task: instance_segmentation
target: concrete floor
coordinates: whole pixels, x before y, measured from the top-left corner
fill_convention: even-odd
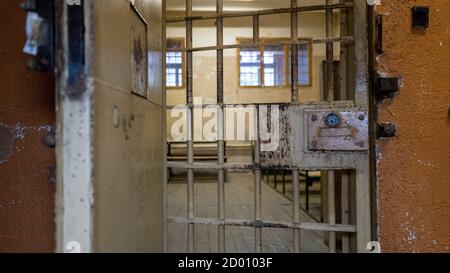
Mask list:
[[[225,186],[226,200],[226,218],[239,219],[253,219],[253,173],[229,173],[229,179]],[[290,222],[292,218],[292,203],[265,183],[262,183],[263,220]],[[213,181],[203,181],[195,184],[195,216],[203,218],[217,218],[217,183]],[[254,252],[254,228],[226,227],[226,251],[230,253],[249,253]],[[288,253],[293,251],[292,230],[288,229],[263,229],[263,251],[267,253]],[[186,202],[187,188],[186,183],[177,182],[168,184],[168,216],[186,217]],[[218,251],[217,226],[196,225],[196,233],[197,251],[203,253],[213,253]],[[187,235],[186,225],[181,224],[169,223],[168,228],[168,252],[174,253],[187,251]],[[328,252],[323,241],[324,232],[302,231],[302,252]],[[309,218],[305,214],[301,214],[301,220],[306,222]]]

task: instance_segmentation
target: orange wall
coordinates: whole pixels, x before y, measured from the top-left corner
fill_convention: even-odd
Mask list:
[[[378,14],[383,14],[383,33],[384,53],[378,59],[378,70],[392,76],[401,76],[403,84],[398,96],[391,100],[386,100],[379,107],[379,122],[391,122],[397,125],[397,137],[378,141],[378,179],[379,233],[383,252],[450,252],[450,120],[448,112],[450,105],[450,8],[447,1],[438,0],[420,1],[406,0],[402,1],[392,0],[382,0],[382,5],[376,8]],[[411,8],[415,5],[428,5],[430,9],[430,27],[424,32],[412,30]]]

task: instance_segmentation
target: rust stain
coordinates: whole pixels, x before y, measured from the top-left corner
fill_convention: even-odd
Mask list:
[[[387,99],[379,107],[379,123],[396,123],[398,130],[398,136],[392,139],[377,140],[378,174],[379,234],[383,252],[450,252],[450,119],[448,113],[450,102],[450,67],[449,63],[450,49],[450,7],[447,1],[383,0],[381,6],[377,7],[377,13],[383,15],[383,36],[384,54],[378,57],[378,69],[382,74],[402,77],[402,87],[398,96],[393,99]],[[424,31],[416,31],[412,30],[411,8],[415,5],[428,5],[430,9],[430,27]]]

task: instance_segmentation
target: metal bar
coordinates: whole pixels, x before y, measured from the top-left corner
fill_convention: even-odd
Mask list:
[[[335,171],[329,171],[328,174],[328,224],[332,225],[336,225],[335,204]],[[336,233],[332,231],[330,231],[328,235],[329,239],[329,252],[331,253],[335,253],[336,251]]]
[[[339,100],[344,101],[349,98],[349,72],[348,68],[349,64],[349,47],[345,44],[341,43],[340,48],[340,91],[340,95]],[[350,179],[349,175],[349,171],[341,171],[341,214],[342,224],[349,224],[349,212],[350,208],[349,203],[349,183]],[[348,13],[350,11],[346,10],[341,12],[340,17],[340,35],[345,36],[349,34],[348,28],[349,22]],[[342,234],[342,253],[350,253],[350,237],[346,234]],[[343,3],[347,0],[340,0],[340,3]]]
[[[347,171],[342,171],[341,180],[341,214],[342,224],[347,225],[349,224],[349,208],[350,210],[349,201],[349,172]],[[345,253],[349,253],[350,251],[350,239],[348,235],[349,234],[342,234],[342,252]]]
[[[293,170],[292,174],[293,192],[293,224],[294,228],[293,232],[294,246],[294,252],[299,254],[301,246],[300,244],[301,236],[301,230],[297,227],[300,222],[300,197],[299,176],[299,171],[297,170]]]
[[[327,42],[326,45],[326,80],[327,100],[330,102],[334,100],[334,52],[333,48],[334,44],[331,42]],[[326,9],[326,38],[329,39],[333,38],[333,9]],[[332,0],[326,0],[327,5],[331,4]]]
[[[185,47],[187,48],[171,48],[167,49],[167,52],[187,52],[210,51],[214,51],[220,49],[237,49],[257,47],[267,46],[290,45],[304,45],[332,43],[338,42],[343,43],[349,43],[354,41],[354,39],[351,35],[346,37],[326,38],[311,39],[305,40],[298,40],[297,42],[293,42],[289,40],[283,41],[276,41],[245,43],[233,44],[229,45],[217,46],[211,46],[191,48]]]
[[[277,179],[278,173],[278,169],[274,169],[274,185],[273,185],[275,190],[276,188],[277,190],[277,184],[278,186]]]
[[[326,80],[327,100],[330,102],[334,101],[334,44],[329,41],[326,45]],[[336,219],[335,210],[335,171],[331,170],[332,171],[328,171],[328,223],[332,225],[335,224]],[[326,39],[333,38],[333,11],[330,7],[332,0],[326,0],[327,9],[326,10]],[[336,232],[329,232],[329,253],[336,253]]]
[[[186,102],[188,106],[187,125],[188,130],[187,149],[187,163],[191,165],[194,163],[193,146],[193,135],[194,131],[193,118],[193,60],[193,52],[187,52],[186,57],[186,72],[187,76],[186,83]],[[187,211],[189,220],[195,217],[194,209],[195,211],[194,196],[194,170],[188,167],[187,172],[187,194],[188,209]],[[195,226],[193,223],[188,225],[188,251],[191,253],[195,252]],[[186,25],[186,44],[187,48],[192,48],[193,25],[191,20],[187,20]],[[192,13],[192,0],[186,0],[186,16],[190,16]]]
[[[291,103],[298,103],[298,49],[299,45],[297,44],[298,40],[298,12],[291,12],[291,69]],[[293,9],[297,7],[297,0],[291,0],[291,8]]]
[[[299,46],[297,43],[299,42],[298,37],[298,11],[292,11],[291,14],[291,103],[295,104],[298,103],[298,50]],[[300,185],[299,170],[293,170],[292,174],[293,192],[293,225],[300,223]],[[294,227],[293,232],[293,247],[295,253],[299,253],[301,249],[301,230]],[[291,0],[291,10],[295,10],[297,7],[297,0]]]
[[[254,168],[254,164],[252,163],[226,163],[220,164],[216,163],[198,162],[190,163],[174,161],[168,161],[167,163],[167,167],[172,168],[184,169],[203,170],[218,170],[222,169],[227,170],[253,170]]]
[[[217,49],[217,103],[219,106],[217,118],[218,118],[217,132],[218,138],[218,165],[223,165],[224,163],[225,150],[224,143],[224,127],[223,100],[224,96],[223,75],[224,77],[223,68],[223,49]],[[223,221],[225,218],[225,199],[224,168],[220,168],[218,171],[218,219]],[[218,225],[218,248],[220,254],[225,252],[225,225]],[[223,18],[218,17],[216,22],[217,34],[217,46],[223,46]],[[217,0],[217,5],[216,10],[218,15],[223,14],[223,0]]]
[[[261,178],[260,155],[260,146],[259,123],[259,106],[256,109],[256,115],[255,124],[254,128],[256,129],[256,139],[254,142],[254,162],[255,166],[254,173],[254,217],[255,221],[260,221],[262,217],[262,195]],[[262,253],[262,228],[255,226],[255,253]],[[259,32],[260,28],[259,17],[260,16],[256,15],[253,18],[253,43],[259,43]],[[262,61],[263,56],[260,56]]]
[[[309,172],[306,172],[305,183],[305,208],[308,213],[309,211],[309,188],[310,184],[309,186],[310,181],[311,181],[309,176],[308,173]]]
[[[279,14],[295,12],[301,12],[316,11],[325,10],[327,7],[326,5],[316,5],[312,6],[307,6],[297,7],[293,9],[291,8],[287,8],[271,9],[255,11],[233,12],[225,12],[221,15],[213,13],[213,14],[189,16],[182,17],[168,18],[165,23],[172,23],[183,22],[189,20],[207,20],[221,18],[231,18],[242,17],[259,16],[275,14]],[[343,4],[334,4],[329,7],[333,9],[345,9],[353,7],[353,2],[348,2]]]
[[[240,227],[249,227],[268,228],[291,229],[318,231],[328,232],[330,231],[342,233],[355,233],[358,228],[354,225],[342,225],[338,224],[332,225],[325,223],[313,223],[309,222],[297,223],[296,224],[287,222],[277,222],[261,220],[257,221],[255,220],[233,219],[226,219],[225,221],[221,221],[217,219],[201,218],[196,218],[192,219],[179,217],[168,217],[168,221],[173,223],[182,224],[189,224],[212,225],[216,226],[220,225]]]

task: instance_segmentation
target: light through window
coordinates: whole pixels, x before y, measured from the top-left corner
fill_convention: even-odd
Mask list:
[[[275,46],[266,46],[258,48],[241,48],[239,55],[239,70],[240,68],[239,82],[241,87],[289,87],[290,83],[290,46],[286,45],[277,45]],[[311,68],[311,45],[307,44],[300,44],[298,52],[298,86],[308,86],[312,85]],[[240,41],[246,43],[252,41],[249,39],[244,39]],[[276,38],[269,41],[277,40],[281,41],[286,39],[280,38]],[[261,53],[263,57],[261,61]]]
[[[257,48],[253,48],[240,51],[240,85],[246,87],[253,87],[261,85],[261,63],[260,50]]]
[[[170,88],[182,88],[184,85],[183,73],[184,65],[184,56],[182,52],[166,52],[166,86]],[[184,41],[180,39],[167,40],[167,48],[182,48],[184,45]]]
[[[264,86],[286,86],[286,61],[285,46],[268,46],[270,47],[265,47],[264,52]]]

